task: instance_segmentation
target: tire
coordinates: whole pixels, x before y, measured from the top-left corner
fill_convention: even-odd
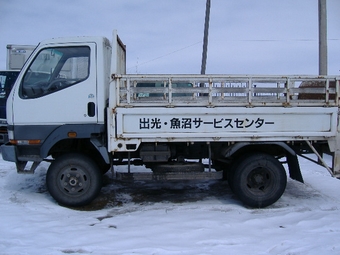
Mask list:
[[[247,154],[243,161],[238,161],[238,163],[233,170],[232,179],[232,188],[237,197],[245,204],[251,207],[258,208],[262,208],[270,205],[276,202],[282,195],[286,187],[287,182],[287,178],[285,170],[280,162],[272,156],[264,153],[255,153],[253,154]]]
[[[89,204],[100,192],[102,185],[102,175],[100,170],[96,164],[89,158],[79,153],[72,153],[59,156],[50,166],[47,172],[46,181],[47,188],[52,197],[61,205],[75,207]]]

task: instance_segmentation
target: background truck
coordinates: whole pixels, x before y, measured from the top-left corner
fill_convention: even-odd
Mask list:
[[[115,165],[129,165],[126,173],[117,173],[117,178],[122,179],[176,180],[181,179],[227,179],[232,190],[244,204],[254,207],[265,207],[277,201],[283,193],[287,184],[286,168],[291,178],[303,182],[298,161],[298,155],[309,158],[308,154],[316,154],[318,158],[314,162],[325,166],[334,177],[340,176],[339,153],[339,76],[328,76],[206,75],[145,75],[125,74],[126,50],[115,30],[111,44],[107,38],[95,37],[59,38],[41,42],[23,68],[7,102],[7,117],[10,142],[1,147],[4,160],[15,162],[18,173],[32,173],[43,160],[51,162],[46,177],[47,188],[55,200],[63,205],[78,206],[90,203],[100,193],[102,175]],[[130,165],[144,165],[150,172],[135,172]],[[329,167],[323,159],[324,154],[332,155],[333,165]]]
[[[20,45],[8,44],[7,47],[7,54],[6,69],[9,70],[21,70],[22,67],[29,57],[35,48],[37,46],[29,45]]]
[[[7,129],[6,112],[6,102],[11,89],[15,82],[20,70],[30,55],[34,51],[35,46],[29,45],[7,45],[7,55],[6,70],[0,72],[0,132],[0,145],[8,141]]]
[[[8,142],[7,128],[6,111],[6,101],[19,73],[19,71],[15,71],[11,70],[13,71],[0,71],[0,144],[2,144]]]

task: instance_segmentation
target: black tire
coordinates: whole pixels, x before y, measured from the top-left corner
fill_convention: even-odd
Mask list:
[[[52,197],[59,203],[62,205],[75,207],[89,204],[100,192],[102,185],[102,174],[98,167],[90,158],[78,153],[72,153],[59,156],[50,166],[47,172],[46,181],[47,188]]]
[[[242,161],[240,160],[233,170],[232,179],[232,188],[237,197],[245,204],[251,207],[258,208],[262,208],[270,205],[276,202],[282,195],[286,187],[287,182],[287,178],[285,170],[280,162],[272,156],[264,153],[256,153],[252,154],[248,154]]]

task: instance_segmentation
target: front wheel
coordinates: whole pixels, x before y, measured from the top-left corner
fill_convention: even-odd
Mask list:
[[[247,205],[253,207],[262,208],[270,205],[276,202],[282,195],[286,187],[287,181],[286,173],[281,163],[271,155],[260,153],[256,153],[252,154],[249,154],[244,157],[242,161],[240,160],[233,170],[232,181],[234,193],[238,196],[241,201]]]
[[[49,167],[46,177],[46,182],[47,188],[52,197],[59,203],[66,206],[82,206],[90,203],[99,193],[102,186],[102,175],[96,164],[89,158],[81,154],[75,153],[63,155],[56,159]]]

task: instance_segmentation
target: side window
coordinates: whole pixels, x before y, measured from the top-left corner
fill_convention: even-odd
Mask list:
[[[38,54],[25,73],[20,90],[20,94],[22,98],[35,98],[56,92],[85,80],[89,76],[90,58],[90,48],[83,46],[81,47],[61,47],[44,49]]]
[[[86,79],[88,75],[89,65],[89,57],[75,57],[67,59],[67,60],[60,71],[60,77],[67,79],[82,80]]]

